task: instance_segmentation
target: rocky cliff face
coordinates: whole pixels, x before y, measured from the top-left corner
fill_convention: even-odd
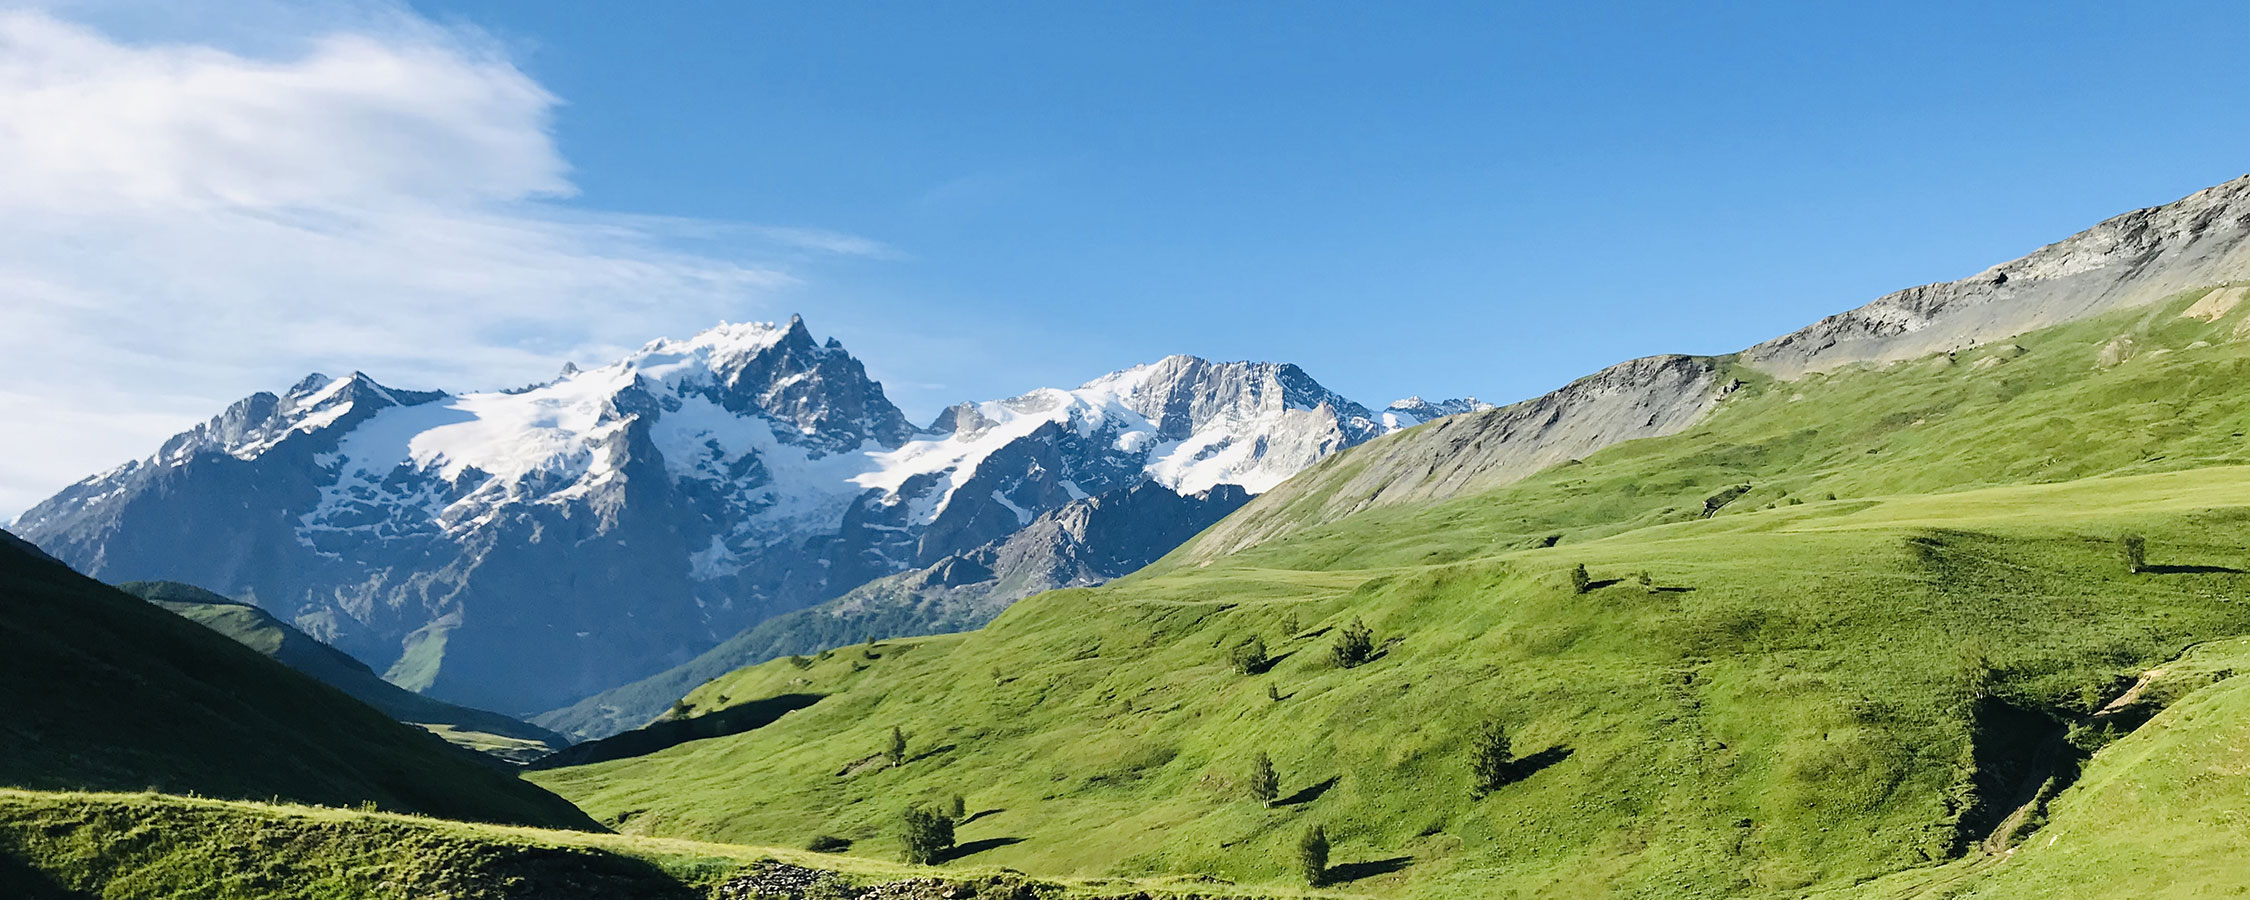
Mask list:
[[[2189,289],[2250,277],[2250,175],[2167,204],[2116,216],[2078,234],[1962,280],[1908,288],[1743,351],[1743,361],[1784,379],[1858,362],[1890,362],[2002,340],[2024,332],[2162,298]]]
[[[682,665],[537,717],[538,723],[581,740],[604,737],[646,724],[699,684],[743,666],[868,640],[967,630],[982,626],[1019,600],[1056,588],[1091,586],[1126,575],[1150,563],[1248,502],[1248,490],[1231,484],[1184,496],[1149,480],[1131,487],[1065,504],[1004,539],[939,559],[932,564],[877,579],[825,603],[763,621]]]
[[[2193,288],[2250,279],[2250,175],[2165,205],[2132,212],[1964,280],[1909,288],[1744,350],[1730,361],[1785,379],[1856,363],[1885,363],[2002,340],[2025,331],[2153,301]],[[1725,359],[1661,356],[1628,361],[1534,399],[1406,431],[1327,461],[1255,501],[1196,541],[1182,557],[1190,564],[1233,553],[1288,531],[1329,522],[1371,506],[1434,501],[1496,488],[1555,464],[1625,441],[1680,432],[1714,408],[1729,389]]]
[[[912,427],[848,352],[791,323],[724,325],[685,340],[660,340],[617,362],[514,391],[458,394],[394,390],[364,375],[309,377],[283,394],[255,394],[140,460],[72,486],[19,518],[22,533],[81,570],[108,581],[179,580],[252,601],[382,671],[395,683],[468,705],[520,713],[549,709],[680,664],[743,628],[904,570],[926,567],[1017,533],[1049,511],[1146,482],[1189,494],[1227,485],[1262,491],[1325,455],[1385,430],[1366,409],[1334,395],[1294,366],[1172,357],[1085,384],[949,409],[931,430]]]

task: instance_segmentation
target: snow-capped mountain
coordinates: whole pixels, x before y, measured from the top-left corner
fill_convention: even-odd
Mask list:
[[[1470,397],[1431,402],[1419,396],[1413,396],[1391,403],[1379,416],[1386,432],[1401,430],[1441,417],[1497,409],[1496,405]]]
[[[1427,404],[1377,417],[1287,364],[1211,362],[1178,355],[1071,388],[949,408],[930,429],[915,429],[837,341],[820,342],[794,317],[787,325],[725,324],[684,340],[656,340],[620,361],[517,390],[458,394],[390,389],[362,374],[308,377],[282,395],[257,394],[165,444],[152,456],[74,485],[19,518],[18,532],[85,572],[111,581],[170,578],[251,600],[380,668],[395,682],[461,703],[522,713],[548,709],[679,664],[746,626],[1012,535],[1043,513],[1084,498],[1150,481],[1187,494],[1226,484],[1260,492],[1328,454],[1445,407]]]

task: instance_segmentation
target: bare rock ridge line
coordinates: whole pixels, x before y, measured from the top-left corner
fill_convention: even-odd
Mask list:
[[[2250,277],[2250,175],[2194,193],[2171,204],[2138,210],[2108,219],[2085,231],[1965,279],[1904,289],[1743,351],[1742,361],[1777,377],[1792,378],[1857,362],[1890,362],[2002,340],[2024,332],[2153,301],[2189,289]]]
[[[2117,215],[2085,231],[1964,279],[1905,289],[1739,352],[1734,360],[1773,377],[1791,379],[1858,363],[1886,363],[1998,341],[2023,332],[2147,303],[2190,289],[2250,278],[2250,176],[2244,176],[2168,204]],[[1731,388],[1720,359],[1668,355],[1631,360],[1587,376],[1542,397],[1380,438],[1363,449],[1330,458],[1279,488],[1265,493],[1191,545],[1182,557],[1189,564],[1210,561],[1295,530],[1330,522],[1373,506],[1436,501],[1500,487],[1548,467],[1625,441],[1680,432],[1705,416]]]

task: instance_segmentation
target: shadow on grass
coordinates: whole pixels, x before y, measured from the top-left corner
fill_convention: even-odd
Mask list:
[[[1414,858],[1409,855],[1377,860],[1339,864],[1328,868],[1324,881],[1330,884],[1341,884],[1376,876],[1394,873],[1405,869],[1414,862]]]
[[[1651,593],[1682,593],[1693,592],[1697,588],[1686,586],[1655,586],[1651,588]]]
[[[1599,590],[1608,587],[1623,583],[1624,579],[1618,578],[1608,579],[1595,580],[1588,582],[1587,591]]]
[[[739,734],[768,725],[790,712],[808,707],[821,700],[824,694],[794,693],[750,701],[691,718],[659,721],[635,730],[569,747],[527,763],[524,769],[537,770],[607,761],[646,755],[686,742]]]
[[[993,808],[978,811],[969,815],[960,821],[957,825],[965,825],[979,820],[985,818],[1005,812],[1005,808]]]
[[[947,860],[955,860],[1001,847],[1022,843],[1027,839],[1019,837],[997,837],[968,842],[957,845],[947,856]]]
[[[1513,761],[1509,764],[1511,782],[1521,781],[1570,757],[1574,751],[1567,746],[1556,746]]]
[[[1297,651],[1291,651],[1268,657],[1262,662],[1250,668],[1248,674],[1255,676],[1264,674],[1270,671],[1282,661],[1293,655]]]
[[[2147,565],[2140,570],[2147,574],[2244,574],[2244,570],[2225,566],[2199,565]]]
[[[1285,798],[1280,799],[1273,804],[1277,807],[1284,807],[1305,804],[1317,799],[1335,786],[1340,780],[1336,777],[1332,777],[1324,781],[1306,787]]]
[[[925,750],[908,758],[906,762],[911,763],[934,757],[958,749],[956,744],[946,744]]]
[[[68,889],[50,874],[5,851],[0,849],[0,896],[30,900],[94,900],[96,894]]]

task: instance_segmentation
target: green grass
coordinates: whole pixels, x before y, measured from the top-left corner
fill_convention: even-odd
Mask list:
[[[1139,575],[1099,588],[1051,592],[1023,603],[978,633],[840,650],[802,670],[782,660],[723,676],[688,697],[693,713],[792,692],[826,696],[750,733],[681,745],[647,757],[539,773],[535,778],[625,832],[776,844],[832,833],[855,839],[854,854],[894,858],[900,806],[961,792],[977,815],[960,829],[972,863],[1084,878],[1201,873],[1259,892],[1291,889],[1297,836],[1319,822],[1334,840],[1346,891],[1405,896],[1793,896],[1941,864],[1973,841],[1961,821],[2004,798],[1981,785],[2032,735],[1989,714],[1995,700],[2064,720],[2084,714],[2193,643],[2250,633],[2249,504],[2250,355],[2231,328],[2177,318],[2186,296],[2163,306],[2026,335],[2003,347],[1780,384],[1753,377],[1690,433],[1619,446],[1497,491],[1423,507],[1378,508],[1199,566],[1192,545]],[[1506,723],[1518,751],[1547,764],[1487,797],[1470,791],[1467,739],[1486,718]],[[1373,627],[1383,655],[1351,671],[1328,665],[1329,631],[1357,617]],[[1300,801],[1267,808],[1242,797],[1246,766],[1262,750]],[[1267,673],[1244,677],[1227,666],[1226,648],[1253,633],[1284,658]],[[1304,497],[1360,466],[1385,464],[1378,441],[1309,472]],[[2127,574],[2114,539],[2126,530],[2147,535],[2153,561],[2163,574]],[[2052,809],[2057,834],[2099,786],[2106,755]],[[2095,349],[2118,333],[2137,334],[2144,354],[2112,369],[2094,366]],[[896,769],[865,764],[895,724],[910,735],[909,763]],[[1752,489],[1716,517],[1700,518],[1703,499],[1737,483]],[[1565,574],[1582,562],[1607,586],[1576,595]],[[2209,846],[2250,849],[2229,835]]]
[[[218,900],[384,900],[433,897],[470,898],[533,897],[543,900],[687,900],[705,896],[731,876],[767,860],[837,872],[853,884],[874,885],[941,874],[953,882],[1015,878],[994,867],[954,867],[940,873],[922,867],[791,849],[478,824],[334,807],[213,800],[146,793],[41,792],[0,789],[0,896],[30,900],[83,897]],[[1046,882],[1041,893],[1058,899],[1147,892],[1174,894],[1199,887],[1189,882]],[[948,886],[892,896],[940,896]]]
[[[1940,896],[1973,900],[2023,900],[2107,897],[2158,899],[2250,895],[2250,867],[2250,739],[2250,678],[2235,673],[2250,672],[2250,639],[2237,639],[2194,647],[2182,660],[2165,664],[2152,687],[2165,711],[2095,755],[2077,785],[2054,802],[2050,821],[2021,847],[2004,856],[1980,857],[1945,867],[1913,870],[1832,895],[1853,900]]]
[[[0,785],[46,789],[154,790],[248,799],[278,798],[335,805],[373,804],[381,808],[484,821],[590,828],[595,824],[565,801],[504,771],[499,764],[448,744],[429,732],[393,721],[377,710],[209,629],[13,546],[0,546],[0,697]]]
[[[459,706],[420,695],[383,680],[366,665],[256,607],[193,586],[174,582],[152,581],[121,584],[119,589],[235,640],[245,646],[339,690],[397,720],[422,727],[453,744],[516,762],[528,761],[568,745],[562,736],[500,714]]]

